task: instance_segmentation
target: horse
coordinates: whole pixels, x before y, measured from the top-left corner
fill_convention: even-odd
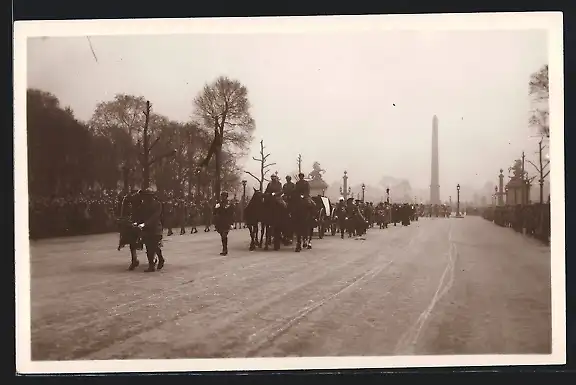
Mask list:
[[[312,200],[306,198],[302,195],[291,198],[289,207],[292,220],[293,228],[295,231],[297,240],[296,245],[295,252],[300,252],[303,248],[308,249],[312,249],[311,241],[313,229],[315,225],[315,216],[314,216],[316,205]]]
[[[245,224],[249,231],[251,240],[249,250],[252,251],[257,247],[262,248],[262,243],[264,232],[264,225],[261,226],[261,230],[260,239],[258,236],[258,224],[262,222],[262,214],[264,211],[264,194],[254,188],[254,192],[252,197],[244,210]]]
[[[284,201],[281,196],[275,193],[264,194],[264,207],[262,221],[266,234],[264,248],[266,251],[272,243],[273,238],[274,250],[279,250],[282,240],[283,234],[287,234],[290,226],[290,217],[287,205]]]

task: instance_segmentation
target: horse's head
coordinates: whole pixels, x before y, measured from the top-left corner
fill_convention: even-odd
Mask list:
[[[261,191],[256,189],[257,188],[253,188],[254,190],[254,192],[251,199],[250,200],[249,204],[253,205],[255,204],[259,204],[263,203],[264,199],[264,195]]]

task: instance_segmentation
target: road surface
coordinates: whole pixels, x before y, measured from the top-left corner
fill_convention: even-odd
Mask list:
[[[145,273],[145,255],[140,253],[141,266],[129,273],[129,250],[116,251],[117,234],[110,234],[36,241],[31,244],[32,359],[39,360],[323,356],[422,354],[547,354],[551,352],[550,249],[536,241],[490,223],[478,217],[461,218],[423,218],[411,225],[369,230],[366,239],[342,239],[330,236],[313,242],[313,249],[297,253],[287,247],[277,252],[259,250],[248,252],[248,230],[231,231],[229,256],[220,256],[219,236],[213,232],[165,237],[164,252],[167,262],[161,272]]]

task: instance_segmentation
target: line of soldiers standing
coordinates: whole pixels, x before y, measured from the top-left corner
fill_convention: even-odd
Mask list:
[[[536,203],[525,205],[509,205],[486,208],[482,213],[483,218],[503,227],[508,227],[518,232],[524,232],[529,235],[548,243],[550,239],[551,227],[551,221],[550,204],[545,204]]]
[[[201,220],[204,226],[203,232],[207,232],[211,231],[211,226],[213,225],[214,207],[217,202],[207,201],[197,205],[195,202],[182,198],[167,200],[164,204],[164,228],[168,230],[167,236],[173,235],[173,229],[180,227],[180,235],[186,234],[186,226],[191,225],[190,233],[194,234],[198,232],[197,226]],[[234,229],[242,228],[242,208],[241,203],[235,198],[228,203],[233,206],[233,225]]]

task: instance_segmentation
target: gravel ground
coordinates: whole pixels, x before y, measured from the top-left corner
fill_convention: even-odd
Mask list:
[[[422,218],[411,225],[369,230],[365,239],[330,237],[313,241],[313,249],[294,254],[293,248],[285,247],[280,251],[248,251],[248,229],[230,232],[229,256],[220,256],[219,237],[214,232],[165,237],[164,252],[167,262],[161,272],[145,273],[145,255],[140,253],[140,268],[128,272],[129,250],[116,251],[117,234],[53,239],[31,242],[32,360],[43,360],[324,356],[423,354],[548,354],[551,350],[551,307],[550,248],[510,230],[500,228],[478,217],[469,217],[462,219]]]

